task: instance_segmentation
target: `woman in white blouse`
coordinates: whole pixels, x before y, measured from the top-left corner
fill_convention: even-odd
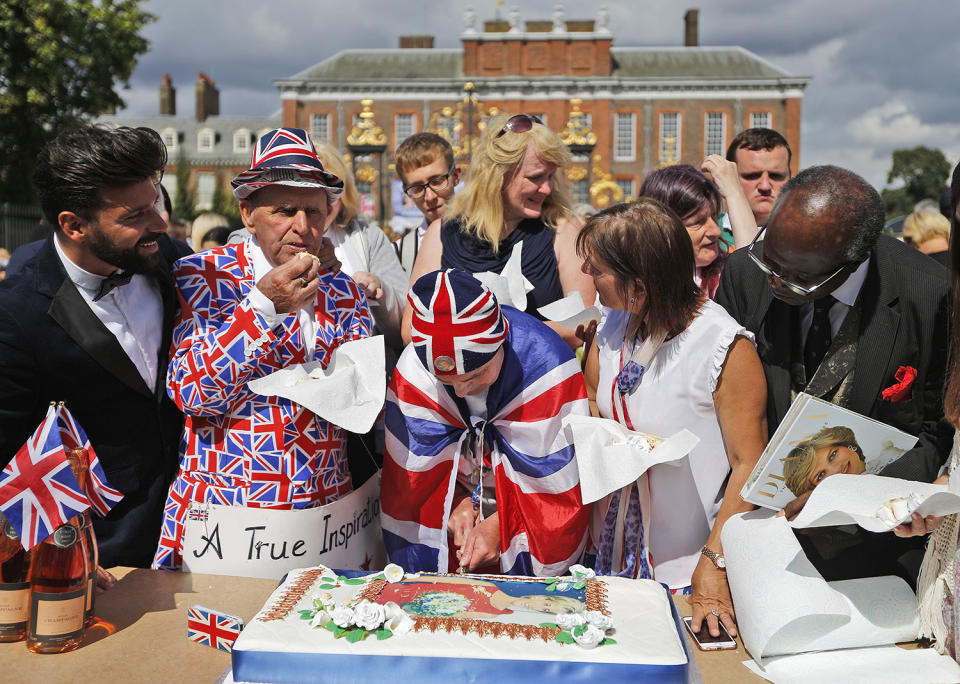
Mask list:
[[[716,304],[705,298],[693,280],[695,264],[690,237],[677,215],[658,201],[642,198],[634,203],[614,206],[590,218],[578,237],[577,250],[606,310],[584,368],[593,414],[616,420],[630,429],[665,438],[686,427],[700,438],[699,444],[681,462],[656,465],[637,481],[597,503],[593,514],[598,572],[636,577],[651,577],[682,593],[691,593],[695,632],[705,617],[711,634],[719,635],[718,618],[735,635],[735,617],[725,575],[720,538],[721,526],[730,515],[753,508],[737,495],[765,446],[767,432],[765,414],[766,382],[751,335]]]

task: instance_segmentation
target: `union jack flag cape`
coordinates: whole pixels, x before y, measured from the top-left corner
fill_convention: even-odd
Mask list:
[[[493,465],[501,539],[500,570],[506,574],[558,575],[579,558],[585,544],[589,510],[582,505],[573,443],[567,440],[560,426],[564,415],[590,415],[584,381],[573,352],[553,331],[527,314],[505,306],[501,309],[509,324],[501,376],[487,392],[487,421],[472,429],[467,404],[425,368],[411,344],[402,354],[388,390],[385,411],[386,442],[381,491],[381,514],[385,544],[391,560],[409,571],[449,571],[447,525],[460,457],[458,446],[468,430],[471,448],[476,448],[478,431],[483,431],[484,459]]]
[[[17,532],[25,549],[29,549],[47,538],[55,529],[92,506],[101,516],[105,516],[116,502],[123,498],[122,494],[108,486],[104,473],[85,433],[63,404],[55,405],[51,404],[43,421],[0,474],[0,509]],[[86,494],[70,468],[66,453],[66,448],[86,448],[89,459],[89,480]]]

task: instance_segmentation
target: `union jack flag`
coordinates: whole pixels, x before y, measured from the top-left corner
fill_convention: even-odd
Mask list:
[[[239,617],[197,605],[188,608],[187,623],[187,635],[189,639],[198,643],[229,652],[244,626],[243,620]]]
[[[449,571],[447,521],[450,513],[449,495],[459,468],[461,438],[467,437],[472,449],[479,443],[478,432],[483,434],[484,452],[481,457],[493,466],[501,540],[500,571],[510,574],[557,576],[578,559],[585,545],[589,510],[582,505],[573,443],[566,438],[560,424],[566,414],[590,415],[584,381],[572,351],[552,330],[528,315],[506,306],[501,309],[509,324],[500,379],[488,389],[485,421],[472,428],[468,404],[427,370],[411,346],[402,354],[388,390],[385,413],[386,439],[381,491],[381,516],[384,538],[390,560],[411,571]]]
[[[28,550],[48,537],[57,528],[88,508],[90,503],[70,468],[58,424],[57,408],[51,405],[45,418],[0,474],[0,509],[17,532],[24,547]]]
[[[57,405],[58,424],[62,441],[67,447],[84,449],[87,453],[88,463],[88,484],[86,494],[92,507],[101,517],[105,517],[109,512],[125,495],[109,486],[105,474],[97,456],[84,430],[74,419],[69,410],[64,405]]]
[[[470,372],[486,363],[499,348],[507,333],[507,327],[496,299],[490,291],[465,271],[452,270],[432,272],[420,278],[407,295],[413,311],[411,326],[411,341],[424,365],[437,376],[456,375]]]

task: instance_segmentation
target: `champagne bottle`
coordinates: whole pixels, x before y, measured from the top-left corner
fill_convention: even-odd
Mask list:
[[[99,559],[96,537],[92,523],[92,515],[90,509],[80,516],[82,524],[81,526],[83,539],[86,549],[89,570],[84,621],[85,626],[89,626],[95,621],[94,610],[96,587],[96,571]],[[82,448],[70,448],[66,450],[68,461],[84,492],[89,497],[89,455],[87,449]]]
[[[24,549],[16,532],[8,520],[0,513],[0,642],[9,642],[22,640],[26,635],[30,604],[29,565],[30,553]]]
[[[89,572],[87,556],[78,515],[58,528],[48,537],[32,549],[30,571],[31,606],[27,639],[28,650],[38,653],[57,653],[76,649],[82,641]]]

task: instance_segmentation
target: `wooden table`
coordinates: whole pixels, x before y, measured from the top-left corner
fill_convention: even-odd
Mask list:
[[[113,589],[99,596],[95,611],[100,623],[88,631],[80,648],[70,653],[43,655],[30,653],[23,642],[0,644],[0,681],[6,683],[47,684],[95,682],[99,684],[153,682],[165,682],[169,684],[213,683],[231,665],[228,653],[194,643],[186,639],[186,611],[189,606],[198,604],[237,615],[249,622],[276,586],[276,581],[270,580],[114,567],[113,571],[120,581]],[[741,647],[734,651],[703,652],[692,646],[703,679],[692,666],[693,681],[704,681],[708,684],[724,684],[730,682],[763,682],[740,663],[748,657]],[[684,597],[677,597],[676,605],[683,616],[691,611]]]

